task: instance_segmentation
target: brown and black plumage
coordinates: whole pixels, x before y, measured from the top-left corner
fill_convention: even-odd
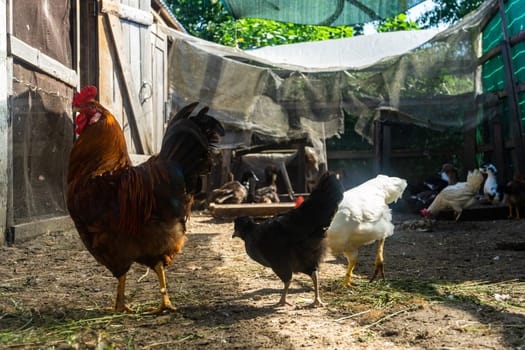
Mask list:
[[[186,106],[169,122],[159,154],[136,166],[131,164],[122,130],[114,116],[94,99],[98,92],[95,86],[88,86],[74,96],[73,107],[79,114],[76,119],[78,137],[71,150],[68,167],[67,182],[67,206],[82,241],[94,258],[108,269],[118,281],[115,311],[131,311],[124,301],[126,274],[135,261],[156,271],[160,286],[161,302],[155,312],[173,308],[168,295],[164,268],[169,265],[182,248],[186,239],[186,224],[193,196],[199,189],[199,177],[209,171],[211,161],[210,152],[218,138],[224,131],[220,123],[206,114],[207,108],[202,109],[197,116],[191,116],[192,111],[197,107],[197,102]]]

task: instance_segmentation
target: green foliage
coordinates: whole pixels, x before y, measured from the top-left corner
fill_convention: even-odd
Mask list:
[[[233,20],[232,16],[225,10],[220,0],[167,0],[166,2],[177,19],[191,35],[207,40],[213,41],[218,26],[225,22]]]
[[[269,20],[247,18],[236,20],[226,11],[219,0],[166,0],[170,8],[176,17],[188,31],[191,35],[227,46],[234,46],[243,49],[252,49],[266,46],[275,45],[349,37],[354,36],[354,29],[349,26],[343,26],[335,27],[304,25],[280,22]]]
[[[419,29],[418,23],[411,21],[407,18],[406,14],[402,13],[397,16],[392,18],[388,18],[380,22],[379,26],[375,29],[379,32],[391,32],[400,31],[415,30]]]
[[[435,27],[441,24],[450,24],[458,21],[472,11],[479,7],[483,0],[434,0],[436,7],[431,10],[424,13],[418,18],[418,22],[421,26],[423,28]]]
[[[260,47],[302,42],[326,40],[353,36],[354,32],[352,27],[344,26],[334,27],[303,25],[260,19],[244,18],[235,21],[231,20],[220,24],[214,34],[214,41],[223,45],[230,46],[235,46],[241,49],[252,49]]]

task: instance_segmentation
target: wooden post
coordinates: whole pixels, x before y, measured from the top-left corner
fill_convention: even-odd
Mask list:
[[[388,174],[391,169],[392,146],[391,131],[391,125],[387,123],[382,123],[382,155],[383,157],[382,162],[382,166],[380,172],[384,174]]]
[[[11,149],[8,146],[8,118],[9,118],[7,105],[8,97],[8,89],[7,85],[11,83],[11,77],[8,76],[7,61],[7,44],[5,39],[7,38],[7,7],[6,0],[0,0],[0,38],[3,38],[0,41],[0,245],[5,244],[5,234],[7,227],[7,211],[8,185],[9,187],[7,168],[8,170],[8,149]]]
[[[381,120],[374,120],[374,145],[375,149],[374,168],[375,175],[380,173],[382,169],[383,158],[382,135],[382,131],[383,124]]]
[[[464,123],[463,121],[464,129],[463,154],[463,161],[464,173],[466,174],[467,171],[478,167],[476,160],[476,128],[469,128],[470,125],[476,125],[476,115],[477,111],[467,111],[464,117]],[[477,104],[475,108],[479,111],[478,106]]]
[[[504,166],[504,157],[503,152],[504,144],[501,124],[500,121],[500,117],[498,113],[494,112],[491,116],[492,132],[492,146],[493,150],[491,160],[496,167],[498,171],[497,175],[498,183],[503,183],[504,179],[512,178],[512,174],[506,174],[507,170]],[[510,177],[507,176],[510,175]]]
[[[306,186],[305,175],[306,177],[305,168],[305,141],[301,141],[297,146],[297,174],[296,191],[299,192],[303,193],[307,192]]]
[[[514,154],[513,159],[515,164],[515,169],[521,173],[525,173],[525,151],[521,118],[519,107],[511,52],[510,47],[510,43],[505,12],[504,0],[499,0],[498,3],[502,26],[504,40],[501,41],[501,48],[503,65],[505,80],[505,89],[507,93],[508,105],[511,118],[510,124],[514,141]]]

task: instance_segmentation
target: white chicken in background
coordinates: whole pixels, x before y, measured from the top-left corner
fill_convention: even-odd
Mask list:
[[[369,180],[358,186],[346,191],[335,215],[327,231],[327,243],[333,255],[343,253],[348,261],[348,267],[344,282],[345,287],[350,287],[352,274],[357,261],[358,249],[362,246],[378,241],[378,245],[373,275],[370,281],[374,281],[379,271],[384,279],[384,267],[383,250],[385,239],[394,233],[391,210],[388,205],[398,200],[402,195],[407,185],[407,180],[396,177],[391,177],[384,175],[378,175],[377,177]]]
[[[476,197],[484,180],[483,174],[477,169],[468,172],[468,173],[466,182],[459,182],[454,185],[450,185],[444,188],[436,197],[429,207],[421,210],[421,214],[426,218],[435,217],[442,211],[446,209],[452,209],[454,212],[456,221],[461,217],[462,210],[472,205],[477,201]]]
[[[496,204],[500,202],[502,198],[502,194],[500,193],[499,188],[497,181],[497,170],[495,166],[491,163],[487,163],[482,165],[479,169],[481,173],[487,175],[483,188],[484,202],[492,204]]]

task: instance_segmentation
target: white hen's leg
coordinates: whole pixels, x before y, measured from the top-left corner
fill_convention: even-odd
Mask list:
[[[346,287],[350,287],[351,283],[352,274],[354,269],[357,262],[357,258],[358,254],[357,250],[349,252],[345,250],[344,254],[348,263],[347,273],[346,273],[343,285]]]
[[[384,280],[384,264],[383,251],[384,247],[385,239],[382,239],[378,241],[377,255],[376,253],[376,255],[374,271],[370,281],[371,282],[375,279],[379,271],[380,273],[381,271],[381,275]]]
[[[320,294],[319,278],[319,274],[318,270],[316,270],[311,274],[311,278],[313,282],[315,294],[315,298],[313,303],[310,305],[313,307],[323,307],[325,304],[321,301]]]

